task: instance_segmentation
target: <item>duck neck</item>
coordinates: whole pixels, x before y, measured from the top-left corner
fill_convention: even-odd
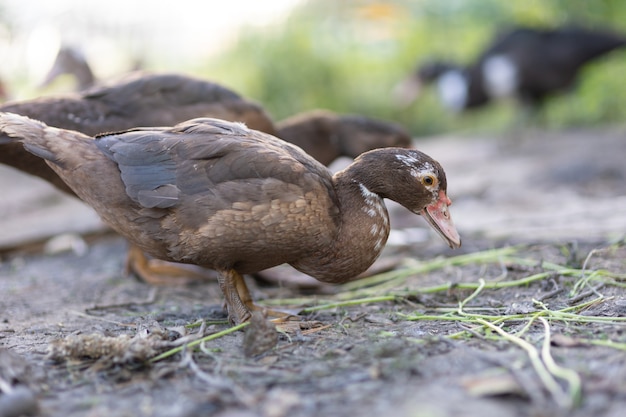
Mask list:
[[[77,63],[76,66],[72,72],[76,78],[77,82],[77,86],[80,91],[84,90],[92,86],[95,82],[95,77],[89,66],[85,63]]]
[[[340,211],[340,219],[338,232],[331,244],[319,249],[315,254],[292,265],[297,269],[321,281],[335,283],[345,282],[363,272],[377,259],[385,245],[390,231],[389,218],[387,210],[382,197],[375,192],[375,181],[368,181],[368,177],[355,176],[354,165],[338,173],[333,178]]]

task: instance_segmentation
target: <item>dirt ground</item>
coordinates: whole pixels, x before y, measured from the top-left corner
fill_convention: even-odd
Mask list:
[[[463,238],[463,248],[451,252],[423,221],[390,204],[393,231],[381,262],[402,258],[401,269],[432,260],[518,245],[514,257],[532,261],[461,262],[410,275],[396,286],[383,288],[374,295],[407,294],[393,299],[300,313],[314,327],[279,334],[255,324],[152,363],[146,360],[182,340],[193,339],[200,329],[183,327],[204,319],[203,335],[228,329],[217,282],[153,287],[123,274],[126,243],[105,229],[91,210],[36,180],[1,167],[0,246],[0,417],[21,415],[19,409],[45,416],[371,416],[386,415],[414,417],[511,416],[622,416],[626,407],[626,297],[624,286],[626,270],[626,127],[608,127],[554,132],[527,132],[521,137],[440,137],[416,140],[417,147],[439,160],[447,171],[452,215]],[[566,393],[576,378],[557,378],[552,388],[522,345],[459,320],[419,319],[463,307],[478,314],[524,315],[541,310],[539,302],[558,311],[592,300],[571,320],[550,318],[551,354],[558,366],[570,370],[581,380],[581,403],[570,403],[557,393]],[[260,303],[295,298],[290,309],[341,299],[350,287],[293,288],[286,284],[271,284],[247,277],[254,296]],[[501,328],[539,350],[547,336],[540,320],[504,320]],[[581,276],[567,273],[566,267],[579,270],[594,248],[584,268],[610,272],[613,283],[595,281],[574,297],[572,291]],[[479,291],[475,295],[462,284],[516,280],[548,271],[544,278],[521,285]],[[420,291],[450,282],[446,291]],[[549,272],[552,264],[562,265],[561,272]],[[103,342],[121,343],[120,350]],[[263,353],[245,355],[251,349]]]

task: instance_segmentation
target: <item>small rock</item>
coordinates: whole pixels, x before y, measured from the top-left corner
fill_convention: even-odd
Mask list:
[[[86,254],[88,250],[88,246],[84,239],[80,235],[68,233],[55,236],[47,241],[44,247],[44,253],[48,255],[53,255],[66,252],[72,252],[78,256],[82,256]]]
[[[254,311],[250,319],[250,323],[245,329],[243,340],[243,345],[244,355],[247,357],[251,357],[260,355],[274,348],[278,342],[278,333],[274,324],[267,320],[266,315],[259,311]]]

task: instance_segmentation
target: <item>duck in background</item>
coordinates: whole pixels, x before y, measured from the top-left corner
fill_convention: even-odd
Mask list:
[[[397,85],[393,92],[397,103],[402,106],[408,106],[418,97],[424,85],[435,84],[444,107],[453,112],[460,112],[485,106],[492,101],[512,96],[527,109],[539,110],[547,98],[554,94],[572,89],[582,68],[588,63],[626,45],[626,37],[618,33],[602,30],[593,30],[574,26],[554,29],[539,29],[524,27],[515,28],[498,35],[473,64],[463,67],[449,62],[433,61],[420,64],[414,73]]]
[[[72,76],[76,81],[75,91],[82,91],[93,86],[96,82],[96,78],[83,52],[76,47],[68,45],[63,45],[59,50],[51,67],[40,86],[40,88],[44,88],[50,85],[61,76],[66,74]]]
[[[281,121],[276,124],[277,136],[282,139],[301,147],[307,153],[323,164],[329,166],[336,158],[343,157],[355,158],[366,151],[378,148],[391,147],[402,147],[407,148],[411,146],[412,138],[406,129],[399,124],[354,114],[339,114],[326,110],[319,109],[297,114]]]
[[[6,86],[6,84],[4,80],[0,78],[0,103],[3,103],[10,99],[11,96]]]
[[[347,168],[333,175],[328,169],[298,147],[269,135],[249,129],[242,124],[205,118],[191,120],[169,128],[138,128],[123,132],[90,137],[75,131],[54,128],[20,115],[0,112],[0,129],[9,141],[22,143],[28,151],[45,160],[57,174],[115,230],[151,256],[168,261],[189,263],[216,270],[231,323],[237,324],[248,320],[256,308],[242,275],[285,263],[323,282],[336,283],[346,282],[368,268],[382,251],[390,231],[389,218],[383,199],[392,199],[426,220],[452,248],[460,247],[461,241],[450,216],[445,173],[439,162],[414,149],[394,148],[377,149],[361,155]]]
[[[136,72],[104,85],[80,92],[7,103],[0,106],[0,111],[24,115],[52,126],[79,131],[88,135],[129,129],[140,126],[170,126],[195,117],[209,116],[226,120],[243,122],[251,128],[273,134],[275,130],[272,119],[260,105],[243,97],[231,90],[216,83],[178,74],[152,74]],[[14,167],[27,173],[41,177],[63,191],[71,192],[64,182],[52,171],[44,161],[26,152],[21,145],[14,143],[4,143],[0,141],[0,163]]]
[[[308,153],[323,164],[328,165],[339,157],[355,158],[363,152],[378,148],[394,146],[408,147],[412,144],[410,134],[399,124],[354,114],[339,114],[326,110],[315,110],[299,113],[284,120],[277,122],[275,127],[268,122],[269,117],[261,112],[258,120],[250,120],[251,113],[242,118],[234,118],[230,113],[224,114],[218,105],[209,111],[201,108],[198,112],[188,112],[187,108],[182,112],[191,116],[183,119],[176,114],[176,109],[170,109],[171,117],[167,118],[163,111],[146,122],[138,114],[128,117],[138,123],[133,126],[154,126],[158,125],[169,126],[194,117],[207,116],[231,121],[236,120],[244,122],[251,128],[275,135],[282,139],[300,146]],[[54,63],[42,85],[47,86],[62,74],[69,74],[77,79],[77,91],[83,91],[96,84],[94,73],[83,52],[77,47],[66,45],[60,48]],[[109,90],[116,85],[110,83],[102,89],[90,93],[88,97],[93,97],[104,92],[120,104],[134,101],[147,108],[143,103],[151,99],[142,96],[150,87],[137,89],[133,98],[129,93],[125,98],[120,90],[129,88],[121,82],[116,91]],[[166,97],[150,104],[161,110],[167,99],[187,96],[190,92],[177,90],[173,97]],[[97,133],[90,130],[84,131],[79,125],[69,126],[41,119],[51,125],[68,129],[73,129],[89,134]],[[122,130],[131,127],[124,123],[116,130]],[[34,114],[24,113],[30,117],[37,118]],[[177,105],[176,100],[172,100],[172,107]],[[161,123],[150,123],[162,119]],[[151,84],[156,85],[158,81],[154,80]]]

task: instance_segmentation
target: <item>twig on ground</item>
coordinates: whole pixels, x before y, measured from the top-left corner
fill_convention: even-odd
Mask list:
[[[573,304],[578,302],[584,299],[589,296],[594,295],[594,294],[599,297],[602,297],[602,295],[598,293],[598,289],[599,290],[604,287],[605,283],[599,283],[595,288],[591,288],[588,290],[579,294],[576,296],[571,298],[566,301],[570,304]]]

